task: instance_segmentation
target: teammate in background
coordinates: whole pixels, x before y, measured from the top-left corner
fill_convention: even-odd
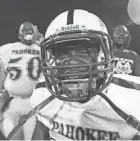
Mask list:
[[[4,120],[2,124],[3,124],[3,132],[6,137],[16,124],[20,116],[24,114],[28,111],[29,105],[29,98],[31,95],[37,83],[40,76],[41,71],[40,67],[41,63],[40,58],[40,44],[41,42],[44,38],[42,34],[38,31],[37,27],[30,22],[26,21],[20,25],[18,33],[18,37],[21,42],[9,43],[0,47],[0,57],[4,64],[5,71],[6,73],[6,77],[4,81],[4,90],[13,98],[9,104],[9,108],[5,111],[3,116]]]
[[[131,36],[131,35],[127,27],[123,25],[117,25],[117,26],[113,28],[112,34],[112,38],[114,43],[114,47],[115,63],[115,68],[114,72],[117,74],[127,74],[136,76],[140,76],[140,56],[135,52],[129,49],[130,48]]]
[[[113,84],[112,86],[116,88],[111,89],[111,82],[113,74],[113,59],[114,59],[112,42],[105,25],[100,18],[95,15],[84,10],[77,9],[64,12],[57,16],[50,24],[47,29],[45,37],[46,38],[41,45],[42,52],[41,56],[43,73],[46,81],[43,85],[38,84],[31,97],[30,101],[32,106],[34,107],[53,94],[55,98],[37,114],[37,121],[32,139],[35,140],[119,140],[140,139],[140,135],[139,122],[131,116],[126,116],[120,109],[115,112],[113,106],[109,104],[103,97],[102,91],[104,90],[104,93],[112,93],[112,97],[119,99],[121,104],[116,106],[121,107],[126,113],[134,115],[137,114],[137,117],[140,121],[140,112],[133,109],[139,107],[140,92],[132,88],[123,87]],[[104,59],[101,59],[101,53]],[[128,86],[132,86],[130,82]],[[133,80],[133,75],[130,80]],[[44,87],[46,83],[47,87]],[[134,103],[131,106],[130,103]],[[110,98],[114,101],[114,99]]]
[[[35,41],[36,36],[38,36],[38,31],[36,27],[31,23],[29,22],[25,22],[20,26],[18,35],[21,42],[9,43],[0,47],[0,57],[4,64],[7,75],[4,84],[5,89],[12,95],[15,96],[19,96],[23,97],[30,96],[33,90],[33,88],[37,82],[40,75],[40,47],[36,44],[34,43]],[[19,89],[12,89],[16,87]]]

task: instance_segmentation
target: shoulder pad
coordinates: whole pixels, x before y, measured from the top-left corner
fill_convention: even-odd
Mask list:
[[[111,83],[113,83],[117,85],[121,86],[125,88],[133,89],[138,90],[140,91],[140,84],[132,81],[119,78],[115,77],[114,76]]]

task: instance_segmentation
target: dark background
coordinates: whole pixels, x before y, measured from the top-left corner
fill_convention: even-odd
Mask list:
[[[2,45],[6,43],[13,42],[17,40],[17,31],[20,24],[25,21],[30,21],[37,25],[40,31],[44,34],[47,27],[50,22],[59,14],[64,11],[69,9],[70,8],[75,8],[84,9],[89,11],[95,14],[101,18],[107,26],[110,32],[112,27],[118,24],[125,24],[129,29],[132,36],[131,49],[135,51],[140,54],[140,49],[139,45],[140,41],[140,26],[139,26],[135,24],[130,20],[128,15],[127,12],[127,8],[128,0],[0,0],[0,45]]]

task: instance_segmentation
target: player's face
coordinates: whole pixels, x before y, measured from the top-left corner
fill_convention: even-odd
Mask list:
[[[56,63],[56,65],[61,66],[74,65],[78,65],[82,64],[81,65],[90,63],[97,62],[98,56],[98,52],[97,48],[90,46],[91,45],[86,43],[82,43],[80,44],[75,45],[77,44],[75,44],[67,45],[63,47],[56,49],[58,48],[54,48],[53,50],[56,60],[57,65]],[[66,73],[70,73],[68,72],[72,73],[85,72],[87,71],[87,68],[86,67],[82,67],[80,68],[76,68],[68,69],[58,70],[61,72],[58,72],[64,74]]]
[[[25,44],[30,45],[32,44],[34,36],[35,36],[35,32],[36,32],[34,25],[33,25],[29,23],[24,23],[26,24],[22,24],[19,30],[19,38],[21,41],[22,42]]]
[[[127,34],[123,31],[120,30],[122,29],[119,29],[115,31],[113,35],[117,42],[117,43],[122,44],[124,44],[127,38],[128,38],[128,34]]]
[[[57,46],[57,47],[52,48],[52,54],[54,55],[55,61],[55,66],[63,68],[64,69],[57,69],[57,74],[64,76],[64,77],[58,78],[59,81],[61,78],[61,82],[62,88],[67,97],[73,98],[86,97],[88,96],[88,91],[89,71],[89,67],[86,65],[98,62],[98,55],[100,50],[100,46],[101,45],[97,44],[94,45],[88,42],[83,42],[79,43],[79,41],[74,42],[67,44],[61,45],[61,47]],[[93,92],[95,89],[97,84],[96,83],[96,78],[99,78],[99,74],[95,74],[92,79],[92,87],[91,85]],[[71,66],[75,66],[77,65],[81,65],[81,67],[78,67],[66,68],[64,67]],[[97,69],[97,66],[93,66],[92,69],[95,70]],[[69,75],[67,78],[66,75]],[[78,75],[81,74],[83,75]]]
[[[113,29],[113,36],[112,37],[114,42],[114,46],[119,49],[128,48],[130,44],[131,38],[131,36],[129,30],[127,29],[128,28],[122,25],[119,25],[117,26]]]

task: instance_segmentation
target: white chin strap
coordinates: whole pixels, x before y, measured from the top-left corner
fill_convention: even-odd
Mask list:
[[[27,40],[32,40],[33,36],[30,34],[26,34],[28,35],[24,36],[24,39]]]

